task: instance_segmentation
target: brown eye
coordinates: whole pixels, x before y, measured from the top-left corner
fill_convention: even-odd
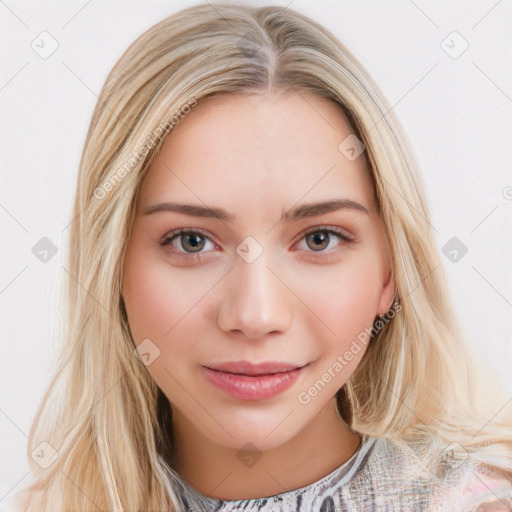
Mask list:
[[[336,228],[329,228],[317,227],[309,231],[302,237],[305,239],[307,248],[314,252],[331,252],[326,250],[331,244],[332,246],[341,245],[334,243],[338,240],[349,243],[349,242],[353,242],[353,238],[349,236],[343,231]]]
[[[302,254],[300,256],[320,264],[339,261],[343,254],[350,248],[355,248],[359,243],[357,238],[342,228],[326,226],[315,226],[304,233],[299,241],[295,246],[295,250],[299,250]]]
[[[329,245],[330,239],[330,234],[326,231],[317,231],[306,235],[306,240],[308,247],[315,251],[325,249]]]
[[[190,252],[196,252],[201,251],[204,246],[204,240],[202,235],[195,233],[188,234],[184,233],[180,235],[181,237],[181,246],[185,251]]]
[[[178,230],[168,234],[160,244],[163,246],[171,246],[174,252],[184,256],[198,254],[202,254],[209,251],[203,251],[208,240],[213,245],[215,244],[204,234],[198,231],[186,230]]]

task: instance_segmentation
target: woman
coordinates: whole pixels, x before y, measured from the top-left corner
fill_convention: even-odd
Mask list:
[[[67,338],[59,369],[37,414],[28,443],[35,481],[18,496],[25,510],[512,510],[512,438],[509,419],[494,414],[506,401],[497,394],[486,398],[475,388],[480,379],[454,320],[418,174],[388,106],[354,57],[324,28],[293,10],[214,4],[187,8],[155,25],[130,46],[107,78],[92,118],[81,161],[71,232]]]

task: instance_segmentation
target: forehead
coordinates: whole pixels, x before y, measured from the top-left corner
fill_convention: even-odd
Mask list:
[[[354,131],[340,107],[332,102],[312,94],[288,92],[271,95],[249,95],[233,94],[210,97],[202,101],[174,127],[167,137],[144,179],[138,203],[144,206],[167,200],[203,202],[207,204],[219,204],[231,211],[258,209],[261,215],[261,205],[274,206],[280,211],[297,203],[343,197],[369,205],[373,204],[373,193],[364,152],[356,160],[350,161],[339,148],[340,143]]]

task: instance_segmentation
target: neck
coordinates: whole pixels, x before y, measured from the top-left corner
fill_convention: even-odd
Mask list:
[[[173,412],[173,428],[175,443],[174,447],[172,465],[184,479],[202,494],[215,499],[231,500],[261,498],[296,489],[311,484],[325,476],[347,461],[357,450],[361,443],[361,437],[350,430],[349,426],[339,417],[335,410],[335,397],[306,428],[283,444],[271,449],[253,454],[258,458],[257,463],[251,464],[251,454],[246,452],[248,464],[241,464],[239,449],[220,445],[203,435],[200,430],[177,411]]]

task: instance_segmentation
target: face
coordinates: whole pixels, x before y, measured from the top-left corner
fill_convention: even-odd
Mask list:
[[[365,153],[351,160],[338,147],[354,131],[337,105],[315,96],[288,92],[278,95],[226,95],[210,98],[197,105],[169,134],[143,181],[138,198],[135,221],[124,262],[122,293],[134,342],[149,352],[147,369],[173,406],[173,415],[188,419],[206,438],[225,446],[240,447],[249,439],[261,449],[276,447],[295,436],[316,418],[351,375],[364,354],[365,344],[353,351],[353,341],[391,306],[394,291],[383,224],[376,209]],[[242,361],[251,363],[276,362],[300,369],[255,379],[247,369],[224,368],[225,372],[206,369]],[[307,206],[344,199],[360,205],[334,208]],[[353,356],[335,364],[349,350]],[[233,376],[230,370],[247,376]]]

